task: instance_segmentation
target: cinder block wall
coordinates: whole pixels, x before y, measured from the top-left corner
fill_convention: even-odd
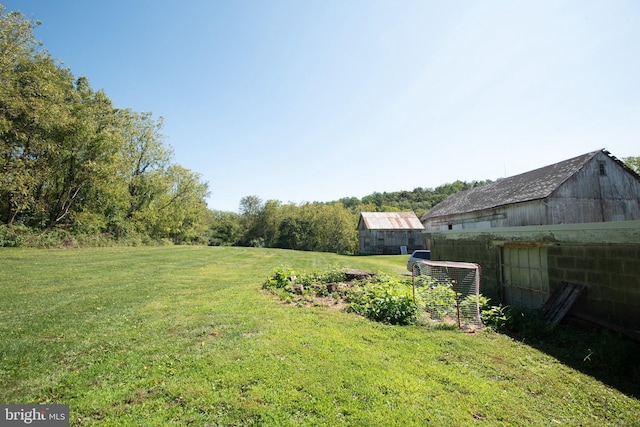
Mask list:
[[[431,241],[431,256],[433,260],[449,261],[470,262],[481,265],[481,277],[480,292],[497,304],[500,300],[499,271],[499,251],[486,237],[460,240],[438,238]]]
[[[474,262],[482,267],[481,293],[499,302],[501,294],[499,254],[502,246],[512,243],[521,244],[543,245],[547,247],[548,280],[551,292],[563,281],[586,285],[586,291],[574,304],[572,311],[587,315],[595,319],[633,330],[640,330],[640,221],[622,222],[522,227],[461,231],[428,232],[425,238],[430,244],[433,260]]]
[[[548,248],[549,282],[552,290],[563,281],[584,284],[587,288],[585,294],[577,300],[573,308],[577,312],[595,317],[600,320],[634,330],[640,330],[640,244],[609,244],[595,245],[561,244]]]

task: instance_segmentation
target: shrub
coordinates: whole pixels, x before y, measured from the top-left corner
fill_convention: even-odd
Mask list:
[[[292,268],[281,266],[273,269],[270,275],[262,285],[263,289],[275,290],[278,289],[283,289],[292,284],[291,278],[296,276],[295,272]]]
[[[494,305],[490,305],[490,299],[482,295],[479,295],[480,313],[483,324],[497,332],[505,331],[511,319],[511,310],[509,306],[503,306],[502,304]]]
[[[318,276],[321,281],[326,284],[331,283],[337,283],[342,282],[346,279],[346,275],[343,269],[337,267],[333,267],[318,275]]]
[[[417,307],[414,302],[411,290],[406,284],[396,280],[388,279],[384,281],[377,280],[373,282],[366,282],[362,285],[353,288],[347,292],[346,299],[351,310],[356,313],[372,320],[393,324],[410,324],[415,323],[417,316]]]
[[[440,318],[455,314],[456,310],[456,293],[450,286],[440,284],[436,286],[419,288],[416,296],[421,304],[431,315]]]

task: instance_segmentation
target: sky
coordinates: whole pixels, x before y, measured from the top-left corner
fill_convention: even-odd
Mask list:
[[[491,180],[511,176],[606,147],[617,158],[640,155],[640,2],[633,0],[440,1],[424,0],[180,0],[120,0],[102,1],[70,0],[0,0],[7,10],[19,10],[28,18],[41,21],[34,33],[53,58],[59,59],[77,77],[86,76],[94,90],[103,90],[118,108],[126,108],[164,118],[165,143],[173,147],[175,162],[199,174],[210,186],[209,209],[237,212],[241,198],[249,196],[286,203],[323,202],[384,192],[430,188],[455,181]]]

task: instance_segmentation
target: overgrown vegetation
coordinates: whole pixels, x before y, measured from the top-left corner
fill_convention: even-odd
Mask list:
[[[417,318],[417,307],[413,298],[411,290],[410,283],[382,276],[378,276],[373,280],[369,280],[350,288],[347,292],[345,298],[349,305],[350,310],[372,320],[393,324],[405,325],[414,324]]]
[[[415,323],[417,316],[417,309],[412,294],[410,281],[394,279],[389,276],[381,274],[374,274],[365,278],[345,283],[346,275],[343,269],[335,268],[324,271],[298,273],[289,267],[276,267],[263,284],[263,288],[269,290],[285,301],[290,302],[315,304],[318,298],[330,297],[334,300],[334,304],[345,303],[345,309],[375,321],[391,324],[407,325]]]

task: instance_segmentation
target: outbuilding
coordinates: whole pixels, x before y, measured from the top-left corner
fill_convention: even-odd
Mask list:
[[[481,289],[484,295],[508,305],[539,309],[556,302],[554,295],[566,296],[575,290],[574,299],[568,299],[558,307],[582,319],[640,336],[640,263],[640,176],[604,149],[582,155],[558,163],[452,195],[421,217],[425,247],[431,250],[431,259],[473,262],[482,267]]]
[[[564,161],[453,194],[420,218],[426,230],[453,230],[542,225],[567,224],[640,220],[640,176],[604,149],[578,156]]]
[[[412,212],[362,212],[358,224],[359,248],[359,253],[368,255],[375,254],[398,254],[410,252],[417,249],[422,249],[422,232],[424,228],[418,217]]]

